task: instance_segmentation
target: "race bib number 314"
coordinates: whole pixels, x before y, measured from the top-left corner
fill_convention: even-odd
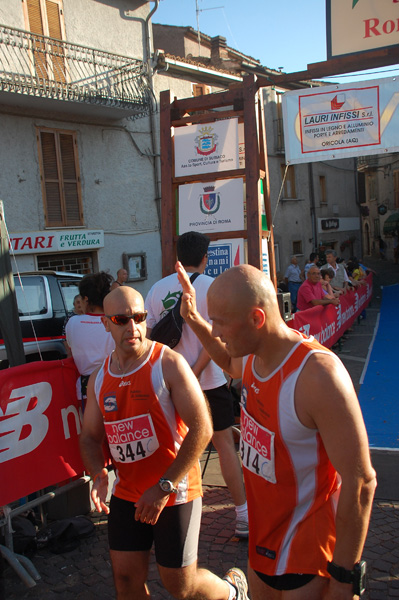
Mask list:
[[[275,470],[274,443],[275,433],[259,425],[248,413],[242,406],[240,452],[243,465],[246,469],[272,483],[276,483]]]
[[[153,424],[151,416],[147,414],[129,418],[119,421],[109,422],[104,424],[111,455],[116,462],[135,462],[149,457],[160,447]]]

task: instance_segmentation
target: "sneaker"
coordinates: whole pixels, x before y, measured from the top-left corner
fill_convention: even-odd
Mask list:
[[[241,538],[248,538],[249,533],[248,522],[249,521],[237,520],[236,523],[235,532],[235,536]]]
[[[236,600],[249,600],[247,593],[248,589],[248,586],[245,574],[240,569],[236,568],[232,568],[228,570],[223,578],[223,580],[227,581],[230,585],[234,586],[237,591],[236,596]]]

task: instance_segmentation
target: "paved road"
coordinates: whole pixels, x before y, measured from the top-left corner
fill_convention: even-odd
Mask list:
[[[42,578],[35,588],[27,589],[8,566],[3,573],[0,588],[0,600],[15,600],[24,598],[45,600],[53,598],[65,600],[104,600],[115,597],[107,548],[106,521],[103,516],[93,513],[92,517],[95,524],[95,535],[81,542],[79,549],[58,556],[44,549],[36,553],[32,559]],[[383,600],[399,598],[399,496],[395,487],[390,486],[391,481],[398,480],[396,457],[375,457],[376,467],[382,483],[378,488],[363,558],[368,561],[368,590],[364,596],[365,600]],[[246,570],[247,542],[234,538],[234,509],[228,491],[223,485],[216,456],[213,452],[204,479],[204,505],[199,548],[199,563],[222,575],[230,566],[234,565]],[[338,354],[348,369],[357,389],[372,337],[381,299],[380,285],[390,285],[399,282],[399,267],[387,261],[369,260],[365,263],[376,270],[373,302],[367,313],[367,318],[354,325]],[[152,596],[156,600],[171,598],[161,586],[153,558],[148,579]]]

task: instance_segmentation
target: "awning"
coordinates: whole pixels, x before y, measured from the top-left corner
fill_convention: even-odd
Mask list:
[[[385,220],[383,227],[383,231],[384,235],[393,235],[397,230],[399,234],[399,212],[392,214]]]

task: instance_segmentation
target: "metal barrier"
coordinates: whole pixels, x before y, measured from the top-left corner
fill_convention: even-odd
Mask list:
[[[18,554],[13,551],[13,531],[11,522],[12,518],[33,508],[53,499],[58,496],[78,487],[90,481],[90,476],[83,475],[82,477],[50,492],[45,493],[37,498],[17,507],[13,508],[6,506],[2,507],[4,514],[0,519],[0,528],[4,528],[5,534],[5,546],[0,545],[0,553],[3,557],[10,565],[25,584],[29,588],[36,586],[36,581],[40,580],[40,576],[33,564],[27,557]]]

